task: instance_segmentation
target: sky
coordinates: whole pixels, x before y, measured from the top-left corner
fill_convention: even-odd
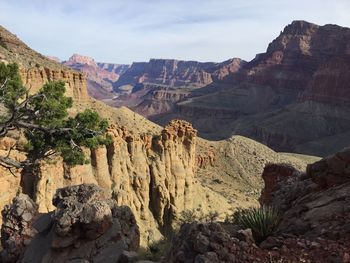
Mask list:
[[[255,54],[264,52],[271,41],[276,38],[282,29],[294,20],[304,20],[321,25],[328,24],[337,24],[343,26],[350,27],[350,0],[172,0],[27,0],[0,0],[0,24],[15,34],[29,46],[44,55],[56,56],[63,60],[67,59],[74,53],[90,56],[100,62],[127,63],[138,61],[147,61],[151,58],[172,58],[176,59],[220,62],[236,56],[249,61],[254,58]]]

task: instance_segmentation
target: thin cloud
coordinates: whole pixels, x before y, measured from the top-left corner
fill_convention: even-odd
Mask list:
[[[17,35],[31,47],[44,54],[54,55],[66,60],[72,53],[80,53],[94,57],[98,61],[103,61],[119,63],[130,63],[134,61],[144,61],[150,58],[172,58],[205,61],[221,61],[233,57],[240,57],[247,60],[251,59],[258,53],[265,51],[268,43],[274,39],[284,27],[292,21],[301,19],[320,24],[332,23],[350,27],[350,1],[344,0],[327,0],[323,1],[315,0],[288,0],[284,1],[276,0],[263,1],[259,0],[178,0],[174,1],[166,0],[102,0],[98,1],[88,0],[64,0],[58,1],[36,0],[0,0],[0,24],[4,26]]]

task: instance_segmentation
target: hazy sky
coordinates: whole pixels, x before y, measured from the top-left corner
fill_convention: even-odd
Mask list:
[[[173,58],[189,60],[210,61],[222,61],[232,57],[238,57],[248,60],[252,59],[256,53],[264,52],[269,42],[276,37],[283,28],[293,20],[305,20],[323,25],[329,23],[350,27],[350,0],[172,0],[14,0],[0,0],[0,24],[14,33],[31,47],[43,54],[57,56],[62,59],[67,59],[73,52],[94,57],[97,61],[121,63],[129,63],[133,61],[147,61],[151,58]]]

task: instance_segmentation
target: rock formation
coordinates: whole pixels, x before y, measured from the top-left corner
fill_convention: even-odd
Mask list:
[[[212,223],[202,224],[194,222],[190,224],[185,224],[180,230],[179,236],[176,238],[173,246],[168,254],[162,262],[172,262],[176,263],[185,262],[227,263],[236,262],[244,263],[257,262],[318,262],[322,263],[335,262],[350,262],[349,242],[344,243],[320,238],[314,241],[299,237],[286,237],[288,236],[271,237],[259,246],[251,242],[249,235],[250,229],[244,230],[234,229],[237,227],[219,223]]]
[[[33,222],[38,215],[38,207],[27,195],[21,194],[14,198],[11,205],[6,205],[2,211],[3,223],[1,227],[1,245],[3,249],[1,255],[2,262],[16,262],[17,260],[24,251],[26,247],[37,233],[37,232],[32,226]]]
[[[118,205],[128,205],[134,212],[137,217],[138,222],[144,233],[155,230],[154,237],[160,236],[157,232],[158,227],[163,231],[170,227],[179,213],[186,209],[192,209],[192,198],[195,163],[195,146],[196,132],[189,123],[178,121],[173,121],[163,130],[160,136],[144,135],[133,135],[123,128],[111,127],[109,131],[114,143],[106,148],[99,148],[91,151],[91,164],[70,168],[63,164],[59,159],[53,164],[42,163],[38,172],[26,175],[22,182],[23,191],[33,197],[34,201],[39,204],[39,212],[47,212],[54,209],[51,198],[58,188],[81,183],[93,183],[103,188],[107,194],[113,197]]]
[[[190,95],[192,91],[209,84],[216,80],[220,80],[231,73],[236,72],[246,63],[237,57],[220,63],[214,63],[210,62],[204,63],[193,61],[181,61],[170,59],[152,59],[148,62],[143,62],[133,63],[129,69],[122,74],[118,81],[114,83],[114,91],[120,93],[128,88],[127,94],[107,103],[113,106],[118,106],[122,105],[130,107],[135,111],[145,116],[150,117],[156,116],[173,111],[175,103],[179,102]]]
[[[53,203],[56,208],[53,212],[39,215],[35,204],[25,195],[21,195],[13,200],[12,205],[7,206],[4,211],[1,241],[4,249],[2,253],[2,262],[82,262],[118,262],[124,251],[135,251],[139,248],[140,236],[134,215],[128,207],[119,207],[115,205],[114,201],[106,199],[102,190],[95,185],[83,185],[75,186],[59,189],[53,199]]]
[[[78,54],[73,54],[67,61],[63,61],[62,64],[72,69],[83,73],[87,80],[87,86],[89,95],[97,99],[103,100],[106,99],[112,99],[112,84],[119,79],[120,75],[128,69],[129,65],[123,65],[103,63],[97,63],[94,59],[87,56],[83,56]]]
[[[86,81],[82,74],[68,69],[38,53],[31,49],[14,35],[12,34],[4,28],[0,26],[0,62],[11,63],[17,62],[20,68],[20,72],[24,85],[33,93],[37,91],[48,81],[62,80],[66,82],[67,95],[72,97],[77,101],[83,101],[89,99],[86,87]]]
[[[265,184],[260,201],[262,205],[273,206],[281,212],[281,220],[276,230],[266,239],[259,244],[255,243],[250,229],[242,229],[238,226],[231,223],[196,223],[186,224],[181,227],[180,232],[168,254],[162,262],[298,262],[350,262],[350,219],[349,215],[350,209],[350,179],[348,170],[350,150],[346,149],[342,151],[315,163],[308,165],[306,174],[287,164],[268,164],[265,168],[262,176]]]
[[[284,214],[277,231],[279,233],[288,233],[296,235],[300,235],[311,238],[320,237],[335,240],[346,239],[350,239],[349,194],[350,188],[349,173],[346,166],[350,163],[349,155],[350,153],[349,148],[345,150],[315,163],[308,165],[306,173],[294,172],[292,173],[284,168],[276,168],[271,173],[271,166],[264,171],[264,176],[265,186],[262,198],[260,200],[262,204],[275,206],[281,210]],[[272,186],[270,182],[274,182]]]
[[[7,62],[18,62],[26,72],[31,72],[29,80],[37,85],[43,81],[45,74],[53,74],[51,78],[67,80],[68,94],[77,94],[74,98],[74,105],[69,114],[73,115],[88,108],[95,110],[111,124],[109,132],[113,138],[113,145],[92,150],[86,149],[86,153],[90,158],[90,164],[73,167],[68,166],[59,158],[47,163],[42,162],[38,171],[24,170],[12,170],[13,174],[0,166],[0,209],[9,203],[17,194],[24,193],[30,196],[38,206],[42,214],[56,209],[51,200],[58,188],[86,183],[98,185],[120,205],[128,205],[132,209],[141,231],[141,240],[143,245],[158,239],[173,227],[182,211],[195,209],[205,214],[216,211],[222,219],[233,207],[257,204],[256,199],[262,184],[260,174],[265,164],[275,160],[292,163],[301,168],[306,165],[302,159],[279,154],[264,146],[246,138],[237,136],[225,141],[211,142],[196,137],[196,131],[189,123],[182,121],[173,121],[164,129],[126,108],[113,108],[90,98],[80,100],[78,85],[69,84],[69,79],[62,76],[82,76],[82,91],[86,91],[84,76],[68,69],[31,50],[7,31],[2,30],[7,48],[0,47],[0,53],[6,55]],[[11,157],[20,160],[26,159],[23,136],[14,133],[0,140],[0,155],[5,156],[10,152]],[[169,95],[160,91],[156,97],[172,99]],[[45,72],[38,74],[40,67],[47,68]]]
[[[162,125],[172,118],[180,118],[191,122],[199,130],[199,135],[208,139],[217,139],[228,138],[235,134],[243,135],[261,142],[278,151],[295,152],[320,156],[324,156],[340,150],[346,146],[345,140],[349,135],[350,121],[348,116],[350,111],[349,104],[350,99],[349,78],[349,55],[350,29],[334,25],[320,26],[303,21],[294,21],[284,29],[278,37],[270,43],[265,53],[259,54],[251,61],[242,65],[238,71],[230,73],[201,89],[191,92],[186,99],[179,101],[168,113],[152,117],[152,120]]]

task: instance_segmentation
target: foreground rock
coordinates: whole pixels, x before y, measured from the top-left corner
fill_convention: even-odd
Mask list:
[[[278,262],[350,262],[350,178],[349,174],[350,160],[350,150],[346,149],[338,153],[308,166],[306,174],[289,165],[283,164],[268,164],[265,168],[262,176],[265,184],[260,200],[261,204],[272,206],[279,210],[281,214],[281,220],[275,232],[257,246],[251,238],[250,229],[243,230],[231,224],[221,224],[217,223],[203,224],[195,223],[183,225],[172,249],[164,262]]]
[[[21,255],[31,240],[38,232],[32,227],[33,220],[38,216],[38,207],[27,195],[21,194],[19,196],[14,198],[12,205],[6,205],[2,212],[2,217],[5,219],[2,225],[1,230],[1,243],[3,250],[1,254],[2,260],[5,262],[15,262],[17,258]]]
[[[59,189],[53,199],[56,210],[50,213],[38,215],[36,206],[27,196],[23,195],[13,200],[13,204],[5,208],[3,215],[3,222],[2,232],[7,234],[2,236],[2,244],[4,248],[2,255],[3,262],[27,262],[118,262],[119,257],[125,258],[125,251],[135,251],[139,248],[140,236],[134,215],[128,207],[116,207],[112,200],[106,199],[102,190],[94,185],[83,184]]]
[[[258,246],[250,241],[246,236],[239,234],[247,230],[232,231],[232,225],[229,229],[226,225],[215,223],[203,224],[195,223],[184,225],[181,229],[178,237],[175,242],[174,246],[169,254],[163,262],[180,262],[210,263],[235,262],[240,263],[263,262],[320,262],[324,263],[333,262],[350,262],[350,253],[349,248],[350,242],[344,243],[320,238],[314,241],[303,238],[282,236],[270,238]]]
[[[350,174],[348,170],[350,163],[350,149],[346,149],[342,151],[326,158],[313,164],[308,165],[306,173],[302,173],[291,168],[285,169],[286,165],[270,165],[265,168],[263,176],[265,183],[263,194],[260,200],[263,205],[271,205],[280,209],[284,214],[281,222],[278,228],[278,233],[287,233],[295,235],[301,235],[310,238],[321,237],[334,240],[343,239],[350,239]]]

